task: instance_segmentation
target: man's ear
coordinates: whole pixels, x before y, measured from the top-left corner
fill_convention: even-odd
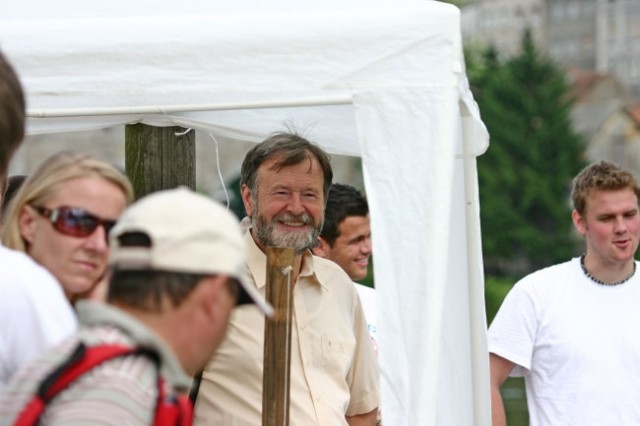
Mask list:
[[[209,276],[202,279],[207,281],[199,283],[197,290],[200,290],[200,294],[202,305],[205,311],[210,318],[215,318],[218,311],[218,303],[220,303],[221,293],[226,290],[226,282],[229,278],[222,275],[215,276]]]
[[[317,256],[325,258],[328,258],[330,254],[330,250],[331,248],[327,241],[322,237],[318,237],[318,245],[311,249],[313,253]]]
[[[242,199],[245,209],[247,216],[251,217],[253,214],[254,208],[252,196],[252,192],[246,184],[242,184],[241,187],[241,193]]]
[[[575,227],[578,232],[583,236],[586,234],[587,228],[586,222],[584,220],[582,216],[574,209],[572,212],[572,220]]]
[[[21,236],[25,239],[24,240],[30,244],[32,244],[35,237],[36,230],[37,226],[36,216],[37,212],[28,206],[23,206],[19,215],[18,220],[18,224]]]

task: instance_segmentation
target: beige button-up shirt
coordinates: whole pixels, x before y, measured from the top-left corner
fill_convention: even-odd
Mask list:
[[[355,287],[344,271],[332,262],[307,253],[303,255],[302,269],[294,288],[291,366],[290,425],[322,425],[329,426],[346,425],[345,416],[368,413],[378,406],[380,401],[378,364],[367,329],[367,325]],[[225,340],[204,371],[195,411],[195,425],[218,424],[228,426],[249,425],[261,425],[264,333],[264,318],[256,308],[249,305],[234,309]],[[266,256],[257,246],[249,232],[245,236],[248,247],[248,273],[260,291],[265,292],[266,270]]]

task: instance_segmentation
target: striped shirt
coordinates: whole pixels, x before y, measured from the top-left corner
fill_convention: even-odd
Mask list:
[[[130,355],[105,362],[79,378],[49,403],[41,419],[41,424],[50,425],[147,425],[153,423],[157,398],[157,381],[158,367],[154,361],[143,355]],[[165,380],[167,394],[187,391],[191,382],[168,347],[144,325],[122,311],[111,306],[93,302],[80,302],[78,306],[78,314],[82,327],[78,333],[27,365],[13,376],[4,394],[0,396],[0,424],[11,424],[27,402],[31,399],[42,380],[56,367],[65,361],[81,340],[88,346],[104,344],[116,344],[145,347],[156,351],[160,358],[160,371]]]

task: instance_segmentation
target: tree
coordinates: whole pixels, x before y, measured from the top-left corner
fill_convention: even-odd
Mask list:
[[[526,265],[517,272],[522,273],[566,259],[574,254],[569,196],[571,179],[583,166],[583,143],[572,127],[570,119],[571,102],[568,97],[568,86],[563,72],[549,59],[538,52],[529,31],[524,32],[520,54],[501,62],[494,49],[487,49],[482,57],[471,60],[469,76],[484,121],[489,131],[491,142],[489,149],[478,161],[483,249],[487,273],[505,274],[515,264]]]
[[[458,7],[462,7],[473,2],[473,0],[442,0],[443,2],[452,4]]]

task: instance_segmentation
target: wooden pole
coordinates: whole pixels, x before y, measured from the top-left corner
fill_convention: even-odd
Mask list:
[[[162,189],[168,189],[180,186],[186,186],[194,190],[196,181],[195,176],[195,131],[176,126],[172,127],[158,127],[141,124],[132,124],[125,127],[125,163],[126,173],[131,181],[137,198]]]
[[[266,247],[267,264],[266,287],[266,298],[274,308],[274,317],[266,319],[265,325],[264,344],[263,399],[262,426],[289,426],[290,357],[291,349],[291,336],[293,301],[293,268],[294,252],[292,248],[280,248]]]

